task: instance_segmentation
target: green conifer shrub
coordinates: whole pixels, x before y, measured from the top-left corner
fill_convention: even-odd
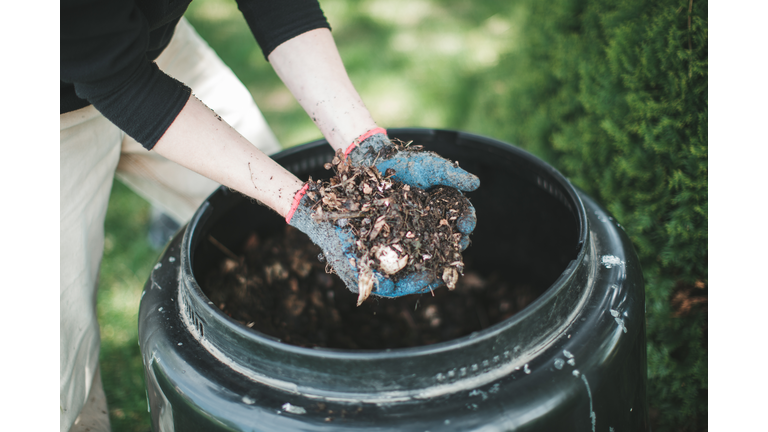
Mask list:
[[[605,205],[629,235],[641,260],[646,284],[648,355],[648,399],[654,431],[707,431],[707,319],[706,302],[708,289],[707,142],[708,84],[707,79],[707,2],[698,0],[555,0],[547,2],[524,0],[521,8],[525,13],[520,48],[503,58],[496,69],[478,81],[495,90],[481,93],[464,128],[478,131],[493,130],[498,137],[521,146],[549,161],[579,187]]]

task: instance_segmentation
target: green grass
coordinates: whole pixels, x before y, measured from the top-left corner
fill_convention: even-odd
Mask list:
[[[143,286],[159,253],[151,248],[147,240],[147,234],[150,205],[120,182],[114,181],[105,223],[105,247],[100,276],[98,299],[98,315],[101,331],[102,344],[100,356],[103,382],[108,401],[113,431],[149,431],[150,423],[145,394],[143,368],[138,342],[138,326],[137,322],[139,303]]]

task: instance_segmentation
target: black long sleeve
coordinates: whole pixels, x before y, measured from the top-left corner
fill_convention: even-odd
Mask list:
[[[189,97],[191,89],[158,69],[154,60],[169,43],[176,25],[189,5],[190,0],[61,0],[61,74],[60,112],[65,113],[93,104],[103,115],[130,136],[149,149],[160,139],[184,106]],[[329,27],[316,0],[269,1],[261,0],[239,0],[238,3],[266,57],[276,46],[289,39],[314,28]]]
[[[261,48],[265,58],[278,46],[282,43],[305,32],[319,28],[330,28],[317,0],[292,0],[270,1],[237,0],[238,6],[245,18],[256,40]]]

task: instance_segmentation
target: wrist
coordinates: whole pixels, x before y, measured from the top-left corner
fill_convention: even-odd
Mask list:
[[[293,198],[291,206],[288,212],[286,213],[285,218],[286,223],[290,224],[292,219],[302,200],[309,188],[309,182],[306,182],[296,193]]]
[[[352,142],[347,148],[344,155],[349,158],[350,163],[358,166],[362,165],[371,166],[379,159],[383,159],[385,155],[382,150],[391,145],[385,129],[381,128],[375,128],[361,135]]]
[[[374,135],[379,134],[383,134],[385,137],[387,133],[385,129],[380,127],[376,127],[364,133],[356,138],[345,150],[344,155],[346,157],[357,147],[362,143],[366,141],[366,140]]]

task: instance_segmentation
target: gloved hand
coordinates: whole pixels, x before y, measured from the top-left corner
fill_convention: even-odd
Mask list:
[[[316,202],[307,193],[310,184],[307,184],[295,195],[293,205],[286,217],[286,222],[308,235],[312,241],[322,249],[326,260],[351,291],[358,293],[358,307],[371,293],[386,297],[397,297],[410,294],[422,293],[438,287],[444,283],[440,279],[435,279],[426,272],[419,272],[408,275],[395,284],[392,280],[376,271],[362,272],[372,277],[362,281],[359,279],[360,271],[368,267],[368,263],[358,261],[352,251],[352,247],[356,239],[349,226],[339,227],[334,221],[321,219],[316,220],[312,218],[313,208]]]
[[[442,185],[452,187],[464,192],[472,191],[478,188],[480,184],[479,178],[458,167],[458,165],[432,152],[420,151],[397,151],[383,128],[377,128],[369,131],[357,138],[345,151],[352,165],[375,165],[382,174],[389,168],[395,169],[396,173],[393,179],[425,190],[438,185]]]
[[[478,177],[458,167],[459,166],[433,152],[419,151],[398,151],[391,142],[383,128],[375,128],[358,137],[347,149],[345,153],[352,165],[363,165],[370,166],[374,165],[383,174],[390,168],[395,171],[393,179],[425,190],[438,185],[449,186],[464,192],[474,191],[481,185]],[[475,209],[467,199],[467,211],[458,219],[457,224],[459,231],[463,234],[460,244],[462,252],[469,244],[469,234],[474,230],[476,223],[476,216]]]

